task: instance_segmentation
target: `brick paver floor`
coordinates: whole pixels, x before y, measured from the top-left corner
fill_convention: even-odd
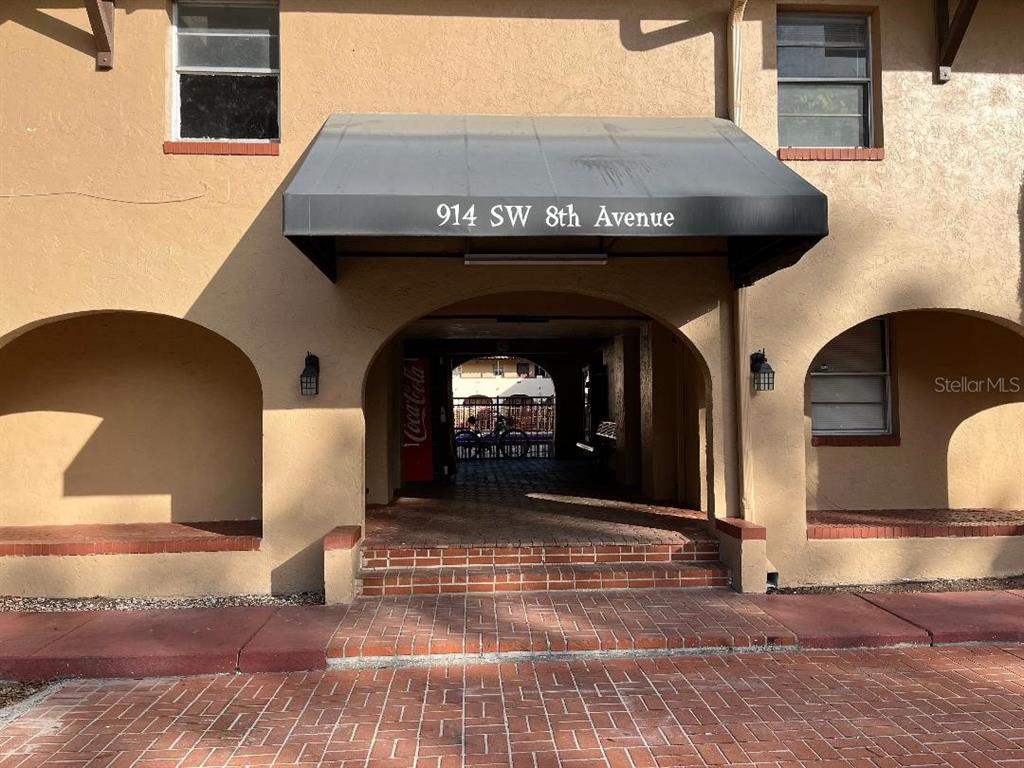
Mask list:
[[[976,536],[1009,536],[1024,535],[1024,510],[970,509],[930,509],[926,510],[885,510],[867,511],[849,510],[807,511],[808,539],[849,538],[963,537]]]
[[[461,463],[456,481],[449,485],[405,490],[404,495],[391,505],[369,507],[366,519],[366,548],[400,547],[431,547],[618,544],[674,544],[705,538],[702,512],[676,507],[646,503],[610,483],[591,462],[544,459],[484,460]]]
[[[740,648],[795,645],[796,639],[792,632],[744,596],[725,589],[703,591],[668,590],[633,593],[626,591],[593,592],[519,593],[492,595],[449,595],[365,598],[353,604],[328,647],[328,658],[462,653],[471,654],[518,651],[548,652],[726,647]]]
[[[516,768],[678,766],[893,768],[901,766],[945,766],[951,768],[1019,768],[1024,762],[1024,658],[994,647],[944,648],[688,657],[365,670],[70,683],[0,731],[0,766],[229,766],[284,765],[392,768],[458,768],[489,765]]]

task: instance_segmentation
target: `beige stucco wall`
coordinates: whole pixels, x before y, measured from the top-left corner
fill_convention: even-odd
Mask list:
[[[900,438],[899,446],[877,447],[810,446],[810,417],[805,417],[807,433],[807,505],[809,509],[999,508],[1024,510],[1024,337],[981,318],[945,312],[909,312],[891,317],[891,353],[897,395],[894,404]]]
[[[4,593],[28,596],[73,597],[104,595],[132,597],[184,597],[198,595],[224,595],[266,594],[271,590],[270,577],[263,552],[256,551],[132,555],[17,557],[0,557],[0,580]]]
[[[1022,184],[1024,180],[1024,67],[1015,33],[1024,23],[1024,6],[1004,0],[979,5],[948,84],[937,86],[931,81],[935,54],[933,4],[924,0],[880,3],[883,110],[886,160],[875,163],[798,162],[790,165],[830,196],[830,235],[796,266],[768,278],[751,288],[750,344],[754,348],[766,347],[777,373],[776,391],[752,397],[751,414],[755,483],[754,519],[768,527],[768,558],[778,567],[782,584],[917,577],[937,570],[962,571],[970,564],[995,568],[996,559],[977,557],[979,546],[1010,553],[1004,542],[929,541],[855,541],[825,548],[807,542],[805,530],[806,446],[804,375],[816,351],[840,332],[865,319],[890,312],[926,308],[966,309],[1020,329],[1024,316],[1021,239]],[[768,147],[777,143],[773,3],[751,2],[745,26],[745,129]],[[960,476],[977,472],[961,465]],[[922,549],[935,554],[922,559]]]
[[[32,0],[6,0],[0,32],[0,72],[5,72],[0,127],[0,218],[6,223],[0,255],[0,345],[49,318],[102,309],[142,310],[184,318],[211,329],[239,347],[255,366],[263,389],[262,510],[265,532],[258,583],[280,591],[322,583],[320,537],[338,524],[361,522],[365,498],[363,383],[374,352],[407,322],[446,303],[498,291],[562,290],[621,302],[664,322],[689,338],[707,366],[712,417],[713,505],[717,515],[736,510],[728,282],[721,258],[614,260],[603,268],[465,268],[458,259],[346,259],[333,286],[281,237],[280,193],[317,129],[330,112],[725,115],[725,0],[658,2],[420,4],[282,1],[282,144],[279,158],[165,156],[160,144],[169,137],[169,15],[164,0],[128,0],[117,5],[115,69],[96,72],[81,6],[42,7]],[[801,163],[793,167],[830,195],[832,234],[797,265],[756,285],[751,292],[750,344],[766,347],[778,374],[777,391],[752,399],[756,520],[769,526],[768,554],[786,584],[808,581],[826,572],[804,539],[806,473],[803,377],[813,353],[840,331],[875,314],[926,307],[959,307],[1018,324],[1023,319],[1019,212],[1024,171],[1024,82],[1017,30],[1024,26],[1024,8],[1014,0],[989,0],[980,4],[949,84],[933,86],[934,28],[931,0],[880,0],[886,159],[883,163]],[[751,0],[744,26],[744,128],[771,150],[777,145],[772,1]],[[300,398],[295,381],[307,349],[322,357],[322,393],[314,400]],[[4,589],[28,588],[12,574]]]

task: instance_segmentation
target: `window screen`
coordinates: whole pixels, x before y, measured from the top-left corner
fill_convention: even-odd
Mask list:
[[[887,434],[891,432],[890,392],[891,378],[889,359],[888,326],[886,319],[879,318],[855,326],[829,342],[814,359],[810,368],[810,393],[812,408],[812,433],[818,435]]]
[[[270,140],[279,138],[279,25],[277,4],[265,2],[233,2],[215,3],[185,0],[176,4],[177,137],[184,139],[223,139]]]
[[[872,103],[869,20],[866,16],[853,15],[780,13],[777,20],[778,98],[780,145],[802,147],[871,147],[871,107]]]

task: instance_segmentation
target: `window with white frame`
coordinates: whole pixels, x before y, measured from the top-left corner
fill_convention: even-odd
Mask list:
[[[275,140],[279,139],[279,16],[277,2],[261,2],[257,0],[210,2],[206,0],[180,0],[174,4],[175,39],[174,44],[175,84],[174,129],[175,139],[230,140]]]
[[[777,19],[777,51],[779,144],[784,147],[873,147],[873,102],[870,19],[867,15],[841,14],[779,13]]]
[[[892,431],[891,390],[892,386],[889,347],[889,324],[887,318],[877,318],[858,325],[842,333],[826,345],[813,360],[810,369],[810,386],[812,429],[813,435],[889,435]]]

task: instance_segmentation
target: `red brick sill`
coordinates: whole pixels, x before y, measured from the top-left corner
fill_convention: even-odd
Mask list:
[[[349,550],[353,549],[362,537],[362,530],[360,526],[356,525],[343,525],[335,528],[323,538],[323,547],[324,551],[341,550]]]
[[[877,539],[990,537],[1001,536],[1024,536],[1024,524],[979,524],[973,525],[857,526],[853,525],[807,525],[807,537],[810,540]]]
[[[801,161],[879,161],[884,160],[885,153],[883,147],[869,148],[810,148],[787,147],[779,149],[777,155],[780,160]]]
[[[241,156],[278,156],[280,144],[276,142],[236,142],[214,141],[166,141],[163,145],[164,154],[176,155]]]
[[[242,551],[258,551],[262,541],[259,521],[225,521],[223,522],[184,524],[168,523],[142,524],[98,524],[0,527],[0,557],[19,556],[72,556]]]
[[[812,437],[811,442],[813,447],[898,447],[900,443],[900,435],[821,435]]]
[[[725,535],[742,541],[753,540],[766,540],[767,536],[767,529],[763,526],[743,519],[735,518],[718,518],[715,522],[716,529]]]

